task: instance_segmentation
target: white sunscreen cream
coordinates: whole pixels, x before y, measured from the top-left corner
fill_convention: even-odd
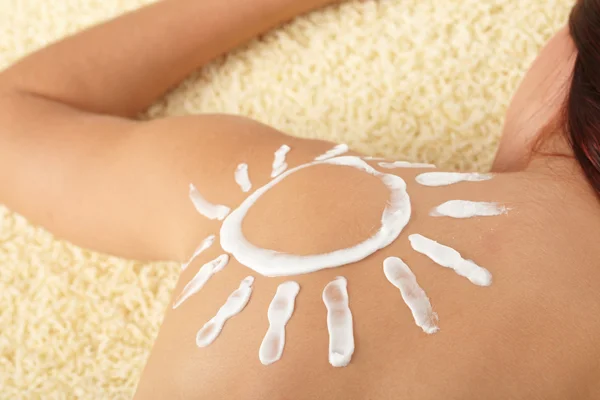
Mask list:
[[[248,170],[248,166],[246,163],[242,163],[237,166],[234,176],[236,183],[239,185],[243,192],[247,192],[251,190],[252,185],[249,178]]]
[[[413,234],[408,237],[412,247],[416,251],[427,256],[433,261],[441,266],[453,269],[459,275],[465,277],[476,285],[483,286],[487,286],[491,285],[492,279],[491,273],[486,269],[479,266],[472,261],[463,259],[461,255],[456,250],[418,234]]]
[[[223,205],[215,205],[209,202],[202,196],[194,185],[190,183],[189,190],[189,196],[194,206],[199,213],[208,218],[212,220],[222,220],[230,213],[230,208]]]
[[[282,356],[285,344],[285,327],[292,315],[295,307],[295,300],[300,288],[299,283],[292,281],[282,283],[278,287],[276,293],[269,306],[268,313],[269,328],[261,344],[259,351],[259,359],[263,365],[269,365],[279,360]]]
[[[382,161],[386,159],[382,157],[367,156],[364,156],[360,158],[364,159],[362,160],[373,161]]]
[[[492,174],[472,173],[444,172],[430,172],[421,174],[416,177],[416,181],[420,184],[426,186],[442,186],[449,185],[464,181],[475,182],[488,180],[492,179]]]
[[[501,206],[493,202],[480,202],[460,200],[450,200],[434,208],[430,213],[430,215],[435,217],[442,216],[446,216],[454,218],[468,218],[478,216],[495,216],[507,213],[507,209],[505,206]]]
[[[347,152],[350,148],[345,144],[339,144],[334,147],[323,154],[315,158],[315,161],[323,161],[331,158],[336,157]]]
[[[213,275],[223,269],[227,264],[229,260],[229,255],[224,254],[211,261],[203,265],[189,283],[184,288],[182,292],[173,305],[173,309],[178,307],[186,300],[193,295],[199,292]]]
[[[389,169],[400,168],[435,168],[436,166],[432,164],[424,163],[414,163],[403,161],[397,161],[393,162],[379,162],[378,165],[383,168]]]
[[[285,161],[287,153],[292,149],[286,145],[282,145],[274,154],[274,160],[272,165],[272,169],[271,178],[277,177],[287,169],[288,165]]]
[[[206,250],[211,247],[214,242],[215,238],[215,235],[210,235],[201,242],[201,243],[196,249],[193,254],[190,258],[186,263],[182,264],[182,271],[183,271],[202,253]]]
[[[400,258],[394,257],[389,257],[384,260],[383,267],[384,273],[389,282],[398,288],[404,301],[411,311],[415,322],[426,334],[433,334],[439,330],[437,324],[438,318],[437,314],[433,312],[431,304],[425,292],[418,284],[415,276],[407,265]]]
[[[393,242],[399,235],[410,219],[411,211],[410,199],[403,179],[393,174],[384,174],[376,170],[358,157],[352,156],[344,156],[321,161],[316,161],[296,167],[287,171],[253,193],[223,221],[220,232],[220,239],[223,250],[231,254],[242,264],[260,274],[268,277],[296,275],[313,272],[327,268],[333,268],[361,260]],[[242,223],[247,213],[254,203],[267,191],[291,174],[305,168],[321,164],[327,164],[353,167],[379,178],[390,191],[390,196],[381,218],[381,228],[371,237],[352,247],[322,254],[303,256],[278,252],[270,249],[259,248],[250,243],[245,237],[242,230]]]
[[[202,327],[198,332],[196,338],[196,343],[198,347],[205,347],[209,345],[218,337],[224,326],[227,320],[236,315],[244,309],[250,298],[252,291],[252,287],[254,279],[251,275],[242,280],[238,289],[231,293],[224,305],[218,310],[217,314]]]
[[[338,277],[326,285],[323,292],[322,297],[327,310],[327,324],[329,335],[329,361],[332,366],[337,367],[343,367],[348,365],[354,352],[353,320],[349,305],[347,287],[347,280],[343,277]]]

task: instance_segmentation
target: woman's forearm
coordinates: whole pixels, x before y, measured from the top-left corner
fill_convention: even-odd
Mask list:
[[[82,110],[98,113],[132,117],[146,108],[195,69],[252,38],[300,14],[333,2],[335,0],[161,0],[156,3],[86,30],[30,55],[0,74],[0,90],[17,90],[61,102]]]

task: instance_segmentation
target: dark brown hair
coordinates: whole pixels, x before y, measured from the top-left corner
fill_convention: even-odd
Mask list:
[[[578,0],[571,12],[569,20],[569,26],[570,34],[578,52],[574,66],[570,90],[566,99],[564,119],[566,134],[575,156],[595,191],[600,194],[600,0]]]

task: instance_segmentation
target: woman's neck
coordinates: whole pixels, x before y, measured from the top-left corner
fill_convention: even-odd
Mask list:
[[[593,221],[592,226],[600,226],[600,194],[592,187],[578,162],[573,156],[568,144],[561,139],[539,151],[532,157],[527,167],[518,174],[523,176],[529,183],[526,196],[531,196],[536,200],[540,201],[541,206],[551,208],[558,208],[565,210],[566,218],[580,220],[587,225]]]

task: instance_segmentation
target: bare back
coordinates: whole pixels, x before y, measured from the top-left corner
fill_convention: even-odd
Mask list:
[[[356,263],[296,276],[265,277],[239,263],[234,258],[177,308],[169,310],[138,389],[137,399],[171,398],[194,399],[210,398],[281,399],[337,398],[472,399],[593,398],[598,392],[597,377],[599,349],[593,342],[600,327],[594,282],[600,273],[585,250],[592,244],[576,239],[577,216],[554,211],[550,198],[546,209],[540,208],[535,184],[522,174],[502,174],[482,182],[465,182],[433,188],[417,184],[415,177],[434,169],[382,168],[377,160],[367,160],[376,170],[401,176],[406,183],[412,206],[411,220],[392,244]],[[348,166],[320,164],[290,174],[257,200],[244,219],[243,232],[251,244],[285,253],[305,255],[325,253],[355,245],[375,234],[381,226],[381,215],[389,201],[390,192],[380,179]],[[328,361],[327,311],[322,298],[324,287],[338,276],[346,277],[356,350],[348,366],[335,368]],[[387,257],[399,257],[408,265],[437,313],[439,331],[428,335],[416,323],[399,290],[384,276],[383,263]],[[292,279],[300,286],[293,313],[285,329],[285,345],[281,359],[270,365],[261,365],[258,350],[270,324],[266,313],[279,285]],[[408,236],[417,233],[452,248],[491,272],[494,281],[489,287],[479,286],[412,249]],[[196,333],[210,320],[246,276],[255,277],[248,305],[226,322],[220,334],[208,347],[196,346]],[[433,208],[450,200],[492,201],[507,207],[507,214],[462,219],[429,215]],[[271,162],[280,142],[266,145],[246,160],[255,189],[270,181]],[[218,241],[218,223],[211,222],[217,241],[186,268],[174,293],[176,299],[204,264],[224,253]],[[311,161],[326,148],[322,143],[297,142],[288,153],[289,169]],[[218,200],[235,209],[245,197],[233,181],[233,173],[224,173],[222,180],[232,179],[232,197]],[[227,170],[235,170],[235,159]]]

